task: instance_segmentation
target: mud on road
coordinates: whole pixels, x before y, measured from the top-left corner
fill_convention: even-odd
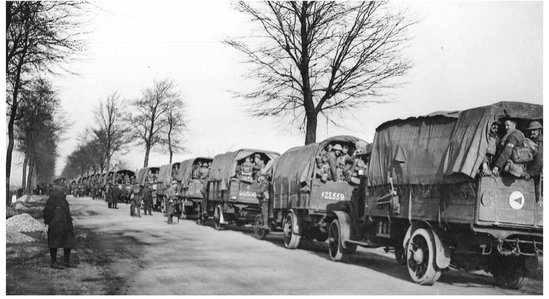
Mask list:
[[[340,294],[367,295],[372,294],[423,294],[498,295],[543,294],[543,287],[541,270],[528,279],[527,285],[519,291],[505,290],[497,287],[490,276],[484,273],[468,273],[454,270],[446,271],[434,286],[420,286],[410,281],[406,268],[395,261],[391,252],[386,253],[381,249],[359,249],[355,255],[345,257],[341,263],[330,262],[325,244],[303,242],[297,250],[289,250],[284,247],[281,235],[269,234],[265,241],[256,240],[249,230],[228,228],[223,231],[217,231],[211,227],[198,225],[191,220],[183,220],[173,225],[167,225],[165,217],[158,213],[140,218],[130,217],[128,205],[119,204],[119,209],[107,209],[105,202],[87,198],[77,199],[69,197],[77,238],[77,245],[71,259],[79,267],[60,270],[49,268],[49,255],[45,238],[19,249],[9,244],[7,256],[7,294],[59,294],[114,295],[119,294],[154,295],[190,295],[257,294],[261,295]]]

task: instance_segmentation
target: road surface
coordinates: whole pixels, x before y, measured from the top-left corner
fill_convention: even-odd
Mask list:
[[[347,257],[341,262],[332,262],[328,256],[328,250],[326,244],[306,243],[295,250],[285,249],[281,235],[271,234],[263,241],[255,239],[251,231],[244,229],[227,229],[219,232],[212,227],[198,225],[194,221],[184,220],[169,226],[165,218],[159,212],[141,218],[129,217],[129,205],[119,203],[119,209],[109,209],[104,201],[68,197],[77,229],[96,236],[93,241],[86,243],[86,236],[80,237],[81,243],[75,251],[74,258],[79,264],[78,268],[62,270],[64,276],[81,284],[80,291],[68,293],[149,295],[156,294],[185,295],[206,295],[239,294],[262,295],[350,294],[357,295],[384,294],[433,294],[470,295],[543,294],[543,285],[539,272],[537,278],[529,278],[525,287],[519,291],[507,290],[495,286],[491,276],[481,273],[468,273],[451,270],[444,272],[439,281],[432,286],[421,286],[411,282],[405,266],[397,264],[390,253],[386,253],[381,249],[359,249],[355,255]],[[60,291],[51,289],[50,294]]]

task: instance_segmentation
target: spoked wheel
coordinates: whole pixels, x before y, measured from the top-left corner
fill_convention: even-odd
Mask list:
[[[410,276],[414,282],[423,285],[432,285],[441,276],[441,271],[436,268],[435,261],[434,240],[432,235],[427,229],[420,228],[415,230],[409,241],[407,248],[407,265]]]
[[[219,206],[218,208],[217,206],[216,211],[214,214],[214,226],[216,230],[220,230],[224,228],[223,227],[221,223],[221,210]]]
[[[520,257],[508,258],[501,257],[495,261],[493,266],[492,275],[494,279],[498,286],[502,288],[511,289],[520,289],[525,283],[525,279],[528,272],[525,267],[524,259]]]
[[[342,259],[343,255],[343,250],[340,239],[340,231],[339,227],[340,227],[339,221],[338,219],[334,219],[331,223],[328,231],[328,235],[329,251],[330,259],[334,261],[339,261]]]
[[[268,229],[267,231],[264,227],[263,229],[264,223],[263,218],[261,214],[257,214],[259,215],[256,215],[254,225],[254,235],[257,239],[261,240],[265,239],[265,238],[268,233]]]
[[[285,247],[289,249],[294,249],[298,247],[299,243],[301,237],[298,235],[294,233],[294,221],[296,221],[295,217],[296,217],[293,213],[289,213],[285,218],[283,225],[283,236]]]

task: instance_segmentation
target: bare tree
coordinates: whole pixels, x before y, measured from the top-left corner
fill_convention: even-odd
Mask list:
[[[67,61],[73,54],[81,51],[83,44],[79,38],[80,32],[74,30],[79,27],[82,21],[78,17],[83,8],[83,2],[67,1],[7,1],[6,6],[6,65],[8,120],[8,142],[6,158],[6,192],[9,192],[9,187],[13,147],[14,147],[14,129],[19,103],[20,92],[28,78],[35,71],[42,71],[51,72],[55,66],[60,66],[60,63]]]
[[[17,149],[24,154],[23,171],[23,189],[29,194],[33,185],[39,180],[46,181],[54,177],[55,163],[57,156],[57,145],[60,140],[60,136],[65,129],[63,119],[58,112],[60,105],[56,92],[52,88],[50,83],[43,79],[39,78],[29,83],[29,88],[22,91],[22,100],[21,105],[18,111],[19,116],[16,125],[16,135],[18,143]]]
[[[124,122],[122,109],[124,104],[117,92],[115,92],[108,96],[105,102],[101,102],[98,108],[95,112],[95,119],[99,127],[92,130],[102,150],[102,155],[105,159],[105,168],[107,172],[110,170],[111,160],[114,154],[122,150],[129,141],[128,136],[130,129]]]
[[[158,144],[163,144],[165,130],[168,126],[167,118],[171,107],[174,107],[174,102],[182,102],[181,98],[179,94],[176,90],[176,84],[171,80],[166,79],[164,80],[155,80],[152,88],[148,88],[143,91],[141,98],[137,99],[131,103],[135,110],[128,115],[128,120],[133,131],[133,137],[138,139],[139,144],[145,145],[145,155],[143,167],[147,167],[151,149]]]
[[[237,10],[251,17],[252,21],[259,24],[260,34],[239,40],[232,38],[226,38],[225,42],[246,56],[245,62],[253,67],[246,77],[259,81],[259,88],[250,92],[236,93],[242,98],[253,101],[250,110],[251,114],[258,117],[275,116],[284,116],[301,121],[300,129],[305,131],[305,144],[316,142],[317,119],[320,114],[332,123],[337,124],[330,116],[333,112],[345,112],[369,102],[385,102],[379,97],[382,89],[398,85],[393,78],[404,75],[412,65],[402,57],[401,50],[408,40],[407,29],[414,23],[408,20],[403,13],[390,10],[385,2],[372,1],[368,2],[295,2],[278,1],[253,4],[241,2],[236,5]]]
[[[186,124],[184,120],[184,116],[183,111],[184,105],[182,101],[173,101],[166,118],[166,136],[164,141],[163,139],[163,144],[168,148],[169,154],[169,162],[171,165],[172,161],[174,152],[184,151],[185,148],[181,145],[182,131],[186,128]]]

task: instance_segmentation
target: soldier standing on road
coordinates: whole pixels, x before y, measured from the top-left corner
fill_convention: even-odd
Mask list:
[[[108,208],[112,208],[112,201],[113,203],[112,196],[112,192],[113,186],[112,188],[112,183],[109,182],[106,186],[106,189],[105,194],[106,200],[108,204]]]
[[[141,202],[141,189],[137,182],[132,190],[131,201],[131,208],[130,212],[131,216],[135,216],[141,218],[140,212]]]
[[[261,173],[258,179],[260,184],[258,192],[256,193],[259,201],[259,205],[261,209],[261,213],[264,227],[268,229],[269,213],[268,209],[269,199],[269,194],[270,182],[268,173]]]
[[[168,224],[173,224],[173,219],[172,221],[173,216],[177,214],[177,209],[178,211],[179,206],[177,198],[177,181],[173,179],[172,183],[166,192],[166,196],[168,200],[167,206],[167,210]]]
[[[74,229],[71,216],[69,204],[66,199],[66,196],[62,186],[56,185],[52,191],[50,196],[47,201],[43,213],[45,223],[48,227],[48,246],[50,249],[51,267],[57,269],[64,269],[57,261],[57,248],[64,248],[64,267],[73,267],[75,266],[70,264],[70,256],[71,250],[75,245]]]
[[[152,216],[152,194],[148,183],[145,183],[145,185],[142,195],[144,206],[144,215],[147,215],[147,210],[150,216],[151,214]]]
[[[120,190],[118,185],[114,185],[112,189],[112,208],[117,209],[118,209],[117,204],[118,201],[120,196]]]

